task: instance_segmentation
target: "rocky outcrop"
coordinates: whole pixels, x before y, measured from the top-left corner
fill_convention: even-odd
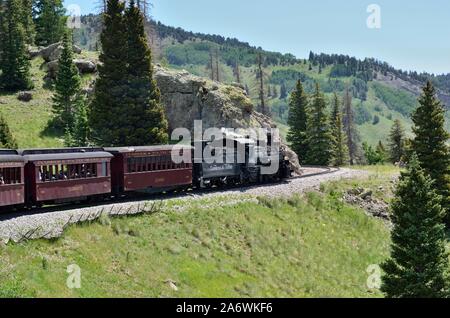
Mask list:
[[[179,127],[187,128],[193,132],[195,120],[202,120],[204,129],[211,127],[224,128],[276,128],[276,124],[268,117],[255,111],[253,104],[246,94],[242,86],[238,85],[226,85],[193,75],[185,71],[171,70],[166,69],[156,64],[155,69],[155,78],[161,91],[162,102],[165,107],[169,123],[169,131]],[[292,163],[296,172],[300,174],[300,168],[297,155],[284,144],[282,144],[286,154]]]
[[[366,211],[369,215],[386,220],[389,220],[389,205],[385,202],[381,200],[374,198],[372,190],[366,190],[362,188],[358,188],[354,189],[350,189],[345,193],[343,198],[346,203],[357,206],[361,208]]]
[[[63,46],[61,42],[58,42],[41,49],[37,52],[33,51],[30,50],[30,55],[38,56],[42,56],[45,61],[48,62],[54,61],[59,59],[60,56],[63,49]],[[74,45],[73,47],[73,51],[75,54],[79,54],[83,51],[80,48]]]
[[[51,81],[51,80],[55,79],[58,69],[58,61],[61,55],[62,49],[63,51],[63,46],[61,42],[58,42],[43,48],[29,47],[28,50],[30,57],[33,58],[40,56],[44,59],[47,72],[47,80]],[[73,61],[79,70],[81,74],[97,73],[97,64],[93,61],[85,59],[75,58]],[[74,45],[73,48],[73,52],[76,54],[81,54],[82,50],[78,47]]]
[[[89,60],[79,59],[74,59],[73,61],[77,67],[80,73],[81,74],[97,73],[97,65],[93,62]],[[55,79],[57,74],[59,65],[58,64],[58,60],[55,60],[50,62],[46,63],[48,77],[52,79]]]
[[[77,67],[79,69],[80,73],[85,74],[96,73],[97,71],[97,66],[93,61],[82,59],[74,59],[74,61],[73,61]]]

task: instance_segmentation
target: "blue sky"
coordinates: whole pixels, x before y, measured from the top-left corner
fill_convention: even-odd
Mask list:
[[[310,50],[318,52],[346,54],[359,57],[374,57],[387,62],[396,67],[408,70],[426,71],[436,73],[450,73],[450,1],[446,0],[327,0],[153,0],[152,16],[163,23],[193,31],[235,37],[256,46],[260,46],[267,50],[293,54],[301,58],[307,57]],[[368,29],[366,22],[368,17],[367,8],[371,4],[378,4],[381,10],[381,29]],[[66,5],[74,3],[80,5],[83,14],[95,11],[95,0],[65,0]]]

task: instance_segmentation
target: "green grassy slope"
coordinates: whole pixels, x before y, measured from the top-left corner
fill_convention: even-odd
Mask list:
[[[9,125],[13,135],[17,140],[20,148],[28,148],[59,147],[63,146],[63,133],[55,131],[48,127],[48,122],[53,118],[52,107],[52,98],[53,92],[51,88],[45,86],[44,79],[46,72],[43,59],[39,57],[32,60],[32,65],[31,72],[34,85],[34,89],[32,90],[33,98],[30,102],[22,102],[17,99],[17,93],[13,94],[9,93],[0,93],[0,113],[4,115]],[[86,58],[95,60],[98,54],[94,52],[84,52],[76,58]],[[93,79],[93,75],[83,75],[82,80],[83,86],[88,86],[88,83]]]
[[[0,94],[0,112],[4,115],[7,120],[11,130],[18,143],[20,148],[37,147],[55,147],[63,145],[63,140],[50,132],[46,132],[47,123],[52,118],[51,91],[43,88],[44,82],[45,71],[40,68],[44,60],[38,57],[32,61],[32,79],[35,86],[33,93],[33,100],[27,103],[19,101],[16,94]]]
[[[39,241],[5,246],[0,249],[0,256],[3,265],[0,271],[0,296],[81,297],[318,297],[381,297],[380,291],[367,289],[366,283],[368,276],[366,270],[369,265],[381,263],[388,255],[389,231],[382,221],[366,216],[363,211],[341,204],[334,193],[326,194],[310,193],[304,198],[295,197],[288,201],[261,199],[257,202],[235,203],[231,205],[223,205],[223,197],[181,204],[182,212],[170,209],[158,215],[118,219],[70,228],[63,238],[53,242]],[[76,264],[81,268],[81,289],[67,289],[67,265]],[[174,281],[179,291],[171,288],[167,281]]]

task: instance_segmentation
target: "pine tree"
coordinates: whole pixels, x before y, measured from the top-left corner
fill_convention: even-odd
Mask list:
[[[272,95],[273,98],[278,98],[278,91],[276,86],[273,86],[273,90]]]
[[[332,138],[333,144],[332,148],[333,154],[333,164],[336,166],[340,166],[344,165],[348,163],[348,151],[347,142],[345,134],[340,106],[339,99],[335,92],[333,102],[333,107],[331,119],[331,131],[333,139]]]
[[[104,24],[103,30],[100,36],[102,51],[99,58],[101,63],[98,68],[98,78],[95,85],[95,93],[90,108],[90,112],[89,121],[92,132],[93,141],[103,146],[113,146],[122,144],[125,137],[122,137],[123,132],[119,132],[123,121],[127,116],[125,102],[123,98],[126,94],[127,88],[127,54],[126,27],[123,16],[124,4],[118,0],[108,0],[106,12],[103,14]]]
[[[284,82],[282,82],[280,90],[280,100],[282,100],[286,99],[288,95],[286,86]]]
[[[53,111],[56,116],[56,126],[60,128],[68,127],[72,133],[73,132],[75,116],[81,101],[81,78],[78,69],[73,61],[73,54],[71,37],[68,32],[65,32],[63,39],[63,48],[58,63],[58,70],[55,83],[55,93],[53,97]]]
[[[397,119],[394,123],[393,127],[391,129],[389,136],[389,149],[390,159],[392,163],[396,163],[400,162],[405,154],[405,133],[401,122]]]
[[[6,36],[5,15],[6,9],[6,0],[0,0],[0,72],[1,70],[2,64],[1,64],[4,47],[3,49],[3,45],[4,46],[6,42],[1,39],[4,39]],[[0,87],[1,89],[1,85]]]
[[[35,6],[34,19],[36,31],[36,45],[46,46],[58,42],[63,38],[66,28],[66,23],[67,19],[65,15],[66,11],[63,5],[63,0],[36,0]]]
[[[435,298],[448,296],[448,286],[446,286],[446,272],[448,264],[448,259],[445,250],[445,234],[442,222],[444,211],[440,205],[441,199],[433,188],[432,181],[420,166],[417,156],[414,154],[409,164],[407,172],[403,173],[396,190],[396,196],[391,205],[393,222],[391,258],[382,265],[385,274],[382,279],[382,290],[389,298]]]
[[[86,104],[84,100],[81,100],[76,114],[75,115],[75,123],[73,131],[73,146],[80,147],[87,147],[89,144],[90,134],[90,130],[88,120],[88,114]]]
[[[343,122],[347,140],[347,145],[349,153],[350,164],[353,165],[357,163],[358,153],[359,152],[358,145],[359,135],[356,126],[355,127],[354,113],[352,105],[352,97],[348,88],[347,88],[344,95],[343,108]]]
[[[317,82],[314,95],[313,95],[309,112],[307,128],[308,146],[308,150],[306,158],[306,162],[312,165],[327,166],[330,164],[332,157],[331,146],[332,148],[332,138],[329,125],[329,120],[326,111],[326,104],[325,99],[320,90],[319,84]]]
[[[0,143],[1,147],[0,148],[17,149],[18,148],[17,143],[12,134],[6,121],[4,117],[0,114]]]
[[[250,89],[248,85],[249,84],[245,84],[245,92],[247,96],[250,96]]]
[[[449,138],[449,134],[445,129],[445,111],[441,103],[436,97],[436,93],[432,83],[428,81],[419,100],[419,106],[412,116],[413,124],[414,122],[413,130],[415,137],[412,141],[412,150],[417,154],[420,164],[427,174],[435,181],[434,186],[443,200],[442,204],[447,213],[446,223],[450,226],[450,172],[449,168],[450,162],[450,154],[447,142]]]
[[[144,30],[143,16],[132,0],[124,15],[124,5],[118,0],[109,0],[104,18],[104,29],[101,35],[102,51],[100,59],[103,64],[99,69],[99,77],[96,83],[95,95],[91,106],[90,123],[94,140],[104,146],[144,145],[166,143],[168,139],[168,123],[165,117],[165,113],[160,101],[160,92],[153,78],[153,70],[151,62],[151,52],[148,46]]]
[[[22,24],[22,3],[18,0],[6,0],[2,16],[1,46],[1,59],[0,68],[2,72],[0,79],[0,86],[9,91],[13,91],[32,88],[30,72],[30,63],[26,47],[26,36],[24,28]]]
[[[26,39],[26,43],[31,45],[34,44],[35,33],[35,29],[33,19],[33,0],[21,0],[22,2],[22,6],[21,21],[24,28]]]
[[[69,126],[66,126],[64,132],[64,146],[67,147],[75,147],[75,143],[71,130]]]
[[[144,17],[138,7],[136,7],[133,0],[131,0],[129,6],[126,11],[125,18],[127,29],[127,38],[128,86],[126,103],[128,107],[126,111],[127,122],[123,122],[124,144],[131,145],[144,145],[168,143],[168,122],[165,116],[165,110],[160,101],[160,92],[155,80],[153,78],[153,68],[152,64],[151,51],[148,45],[144,27]]]
[[[290,128],[287,136],[287,140],[291,145],[292,150],[297,154],[301,163],[304,163],[308,152],[307,129],[307,118],[308,98],[303,88],[301,81],[299,80],[294,91],[292,93],[290,98],[289,107],[289,113],[288,124]]]
[[[384,164],[388,159],[388,152],[387,152],[385,147],[381,140],[379,141],[376,148],[376,152],[378,155],[380,159],[380,163]]]

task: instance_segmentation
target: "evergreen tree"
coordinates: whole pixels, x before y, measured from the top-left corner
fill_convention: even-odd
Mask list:
[[[18,148],[17,143],[12,134],[6,121],[4,117],[0,114],[0,148],[16,149]]]
[[[3,49],[4,51],[3,46],[4,46],[6,42],[1,39],[4,39],[6,36],[5,15],[6,9],[6,0],[0,0],[0,72],[2,67],[1,60],[2,62]],[[1,85],[0,87],[1,89]]]
[[[409,164],[407,172],[403,173],[396,190],[396,196],[391,205],[393,222],[391,258],[382,265],[385,274],[382,279],[382,291],[390,298],[432,298],[448,296],[448,286],[446,286],[446,269],[448,265],[448,259],[445,250],[445,234],[442,222],[444,211],[440,205],[441,199],[433,188],[432,181],[420,166],[416,155],[414,154]]]
[[[286,86],[284,82],[282,82],[280,90],[280,95],[279,99],[282,100],[286,99],[288,95]]]
[[[388,159],[388,153],[382,141],[379,141],[376,148],[376,151],[379,157],[381,162],[379,162],[384,164]]]
[[[312,97],[312,100],[309,112],[307,128],[308,144],[308,150],[306,158],[306,162],[309,164],[314,165],[326,166],[330,164],[332,158],[332,154],[331,150],[332,146],[332,138],[329,125],[329,120],[326,111],[326,104],[325,99],[320,90],[319,84],[316,83],[315,93]]]
[[[308,152],[307,129],[307,118],[308,98],[303,88],[301,81],[299,80],[294,91],[292,93],[290,98],[289,107],[290,111],[289,112],[288,124],[290,128],[287,137],[288,142],[290,142],[292,150],[297,154],[301,163],[304,163]]]
[[[104,146],[113,146],[121,144],[124,138],[118,135],[123,119],[127,117],[123,97],[126,96],[127,84],[127,56],[126,27],[123,16],[124,4],[118,0],[108,0],[107,5],[107,9],[103,16],[104,22],[103,30],[100,36],[102,50],[99,59],[101,63],[98,68],[98,76],[95,86],[95,93],[91,105],[89,121],[92,132],[93,141]]]
[[[273,96],[271,97],[276,98],[278,97],[278,91],[276,86],[273,86],[272,96],[273,94]]]
[[[333,153],[333,164],[336,166],[340,166],[344,165],[348,163],[348,153],[347,142],[344,129],[339,99],[335,92],[333,102],[333,107],[331,119],[331,129],[333,145],[332,149]]]
[[[401,122],[397,119],[394,123],[393,127],[391,129],[389,136],[389,149],[390,159],[392,163],[396,163],[400,162],[405,154],[405,133]]]
[[[250,96],[250,89],[248,85],[249,84],[245,84],[245,91],[247,96]]]
[[[31,45],[34,44],[35,30],[33,19],[33,0],[20,0],[22,1],[22,5],[21,22],[24,28],[26,39],[26,43]]]
[[[412,141],[412,150],[417,154],[420,164],[427,174],[435,181],[434,186],[443,200],[442,205],[447,212],[447,224],[450,225],[450,173],[449,169],[450,161],[450,154],[447,142],[449,138],[449,134],[445,129],[445,110],[440,102],[436,97],[436,93],[434,88],[430,81],[428,81],[419,100],[419,106],[412,116],[413,124],[414,122],[413,130],[415,137]]]
[[[9,91],[13,91],[32,88],[30,72],[30,63],[26,47],[26,37],[25,30],[22,24],[22,3],[18,0],[6,0],[4,9],[2,13],[1,40],[1,57],[0,68],[2,71],[0,78],[0,86]]]
[[[73,61],[73,54],[71,37],[66,31],[63,37],[63,48],[58,64],[59,65],[55,83],[55,93],[53,97],[53,111],[56,116],[56,126],[60,128],[68,127],[72,133],[73,132],[75,116],[81,101],[81,78],[78,69]]]
[[[153,70],[151,52],[147,40],[144,28],[144,17],[140,10],[135,4],[133,0],[131,0],[129,6],[126,11],[125,18],[127,29],[127,36],[128,68],[127,72],[128,78],[128,86],[126,103],[128,108],[126,111],[127,115],[127,120],[119,133],[123,133],[123,143],[130,145],[144,145],[168,143],[168,122],[165,116],[165,110],[160,101],[160,92],[155,80],[153,78]]]
[[[163,107],[160,102],[160,92],[153,78],[153,70],[151,62],[151,52],[148,46],[144,30],[144,23],[142,14],[132,0],[124,15],[124,5],[118,0],[109,0],[104,18],[104,28],[101,35],[102,51],[100,58],[103,65],[99,68],[99,78],[97,79],[94,99],[91,106],[90,119],[90,124],[95,141],[104,146],[144,145],[166,143],[168,139],[167,129],[168,125]]]
[[[69,126],[66,126],[64,132],[64,146],[67,147],[75,147],[75,143],[71,130]]]
[[[352,105],[352,97],[349,89],[347,88],[344,95],[343,108],[343,122],[347,140],[347,145],[349,153],[350,164],[353,165],[357,163],[359,149],[358,148],[359,135],[355,123],[355,117]]]
[[[73,134],[73,146],[80,147],[86,147],[89,145],[90,131],[88,120],[88,114],[86,104],[84,100],[82,100],[75,116],[75,124]]]
[[[36,45],[46,46],[58,42],[63,38],[66,28],[66,23],[67,19],[65,15],[66,11],[63,5],[63,0],[36,0],[34,14],[34,18],[36,33]]]

